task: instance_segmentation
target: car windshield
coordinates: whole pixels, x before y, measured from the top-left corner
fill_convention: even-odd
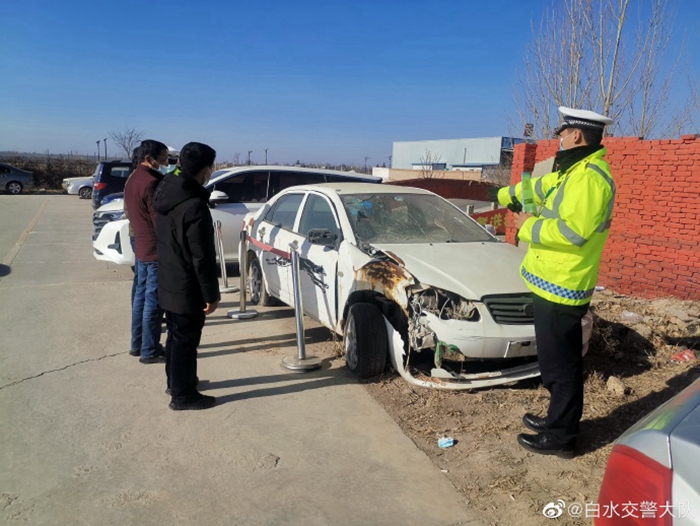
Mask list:
[[[355,194],[341,195],[342,200],[358,242],[396,244],[445,243],[453,242],[457,243],[489,241],[495,240],[486,231],[453,205],[438,196],[422,194]]]

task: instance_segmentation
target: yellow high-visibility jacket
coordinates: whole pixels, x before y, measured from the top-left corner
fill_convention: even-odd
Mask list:
[[[529,217],[519,231],[519,240],[530,244],[520,269],[521,275],[532,292],[552,302],[568,305],[584,305],[589,303],[594,291],[598,275],[601,254],[609,233],[616,189],[608,164],[603,158],[607,151],[603,148],[581,160],[564,173],[554,172],[532,180],[535,202],[538,206],[539,217]],[[510,203],[513,195],[522,203],[522,182],[512,186],[501,188],[498,193],[498,200],[504,206]]]

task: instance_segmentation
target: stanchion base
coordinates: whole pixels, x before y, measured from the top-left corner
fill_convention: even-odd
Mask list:
[[[240,320],[241,319],[248,319],[256,317],[258,315],[257,311],[251,310],[246,310],[245,312],[241,312],[238,310],[230,310],[227,314],[228,318]]]
[[[321,361],[319,358],[312,356],[307,356],[304,360],[297,357],[285,357],[282,361],[282,366],[293,371],[309,371],[321,368]]]
[[[220,293],[233,293],[238,292],[240,291],[239,287],[235,286],[229,286],[231,287],[220,288]]]

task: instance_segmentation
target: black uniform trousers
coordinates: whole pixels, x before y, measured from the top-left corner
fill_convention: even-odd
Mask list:
[[[166,311],[166,320],[168,331],[165,349],[167,384],[171,391],[172,403],[184,403],[192,401],[197,397],[197,348],[200,343],[203,328],[205,321],[205,312],[190,314],[179,314]]]
[[[579,432],[579,425],[583,409],[583,398],[582,319],[588,310],[588,305],[572,306],[555,303],[534,294],[534,307],[535,329],[541,378],[545,387],[550,393],[550,403],[545,422],[547,427],[545,433],[553,436],[558,443],[567,444],[575,440]]]

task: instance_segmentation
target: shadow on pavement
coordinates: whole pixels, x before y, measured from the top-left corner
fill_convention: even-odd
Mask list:
[[[304,373],[296,373],[292,372],[276,375],[234,379],[215,382],[208,382],[205,389],[210,395],[212,390],[248,386],[256,386],[298,380],[294,384],[275,387],[270,387],[252,390],[240,393],[217,396],[217,405],[246,399],[297,393],[312,389],[316,389],[338,385],[357,384],[357,379],[343,368],[330,369],[330,359],[324,359],[320,370]]]

